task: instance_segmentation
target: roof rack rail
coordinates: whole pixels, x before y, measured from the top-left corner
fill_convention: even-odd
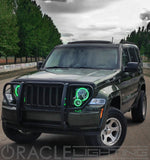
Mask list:
[[[122,44],[131,44],[136,45],[134,42],[124,41],[119,43]]]
[[[68,42],[68,44],[73,44],[86,43],[94,43],[107,44],[112,44],[112,42],[111,41],[107,41],[97,40],[86,40],[84,41],[80,41]]]

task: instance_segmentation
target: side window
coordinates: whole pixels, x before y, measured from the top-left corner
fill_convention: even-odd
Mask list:
[[[123,49],[122,58],[122,62],[123,66],[127,66],[127,64],[129,61],[129,57],[128,53],[127,48],[125,48]]]
[[[141,59],[139,54],[139,50],[136,48],[134,48],[135,50],[136,55],[139,63],[140,61],[141,63]]]
[[[135,50],[133,47],[130,47],[129,49],[129,53],[131,61],[132,62],[138,62],[138,61]]]

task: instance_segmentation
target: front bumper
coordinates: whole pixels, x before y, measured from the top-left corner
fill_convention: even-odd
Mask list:
[[[73,112],[68,113],[67,116],[66,121],[64,121],[62,126],[61,116],[60,113],[55,113],[44,111],[40,112],[36,111],[26,111],[22,112],[22,120],[19,124],[18,121],[17,116],[17,112],[14,107],[3,106],[2,111],[2,119],[3,123],[6,123],[9,127],[18,129],[34,131],[35,132],[51,133],[70,134],[96,134],[100,132],[102,119],[101,121],[100,116],[100,112],[98,111],[77,113]]]

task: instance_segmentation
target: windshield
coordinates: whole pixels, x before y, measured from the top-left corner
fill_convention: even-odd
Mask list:
[[[56,48],[51,54],[48,58],[45,64],[44,68],[82,68],[101,69],[117,69],[119,66],[118,49],[114,47],[106,47],[108,48],[100,47],[71,47],[65,48],[61,47],[63,48]]]

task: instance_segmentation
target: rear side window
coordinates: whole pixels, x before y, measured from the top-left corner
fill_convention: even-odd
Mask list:
[[[138,62],[138,59],[136,55],[135,49],[132,47],[131,47],[128,49],[131,61],[132,62]]]
[[[139,50],[136,48],[134,48],[135,50],[136,55],[139,63],[140,61],[141,63],[141,59],[139,54]]]
[[[129,57],[128,53],[127,48],[125,48],[123,49],[122,58],[122,62],[123,66],[127,66],[127,65],[129,61]]]

